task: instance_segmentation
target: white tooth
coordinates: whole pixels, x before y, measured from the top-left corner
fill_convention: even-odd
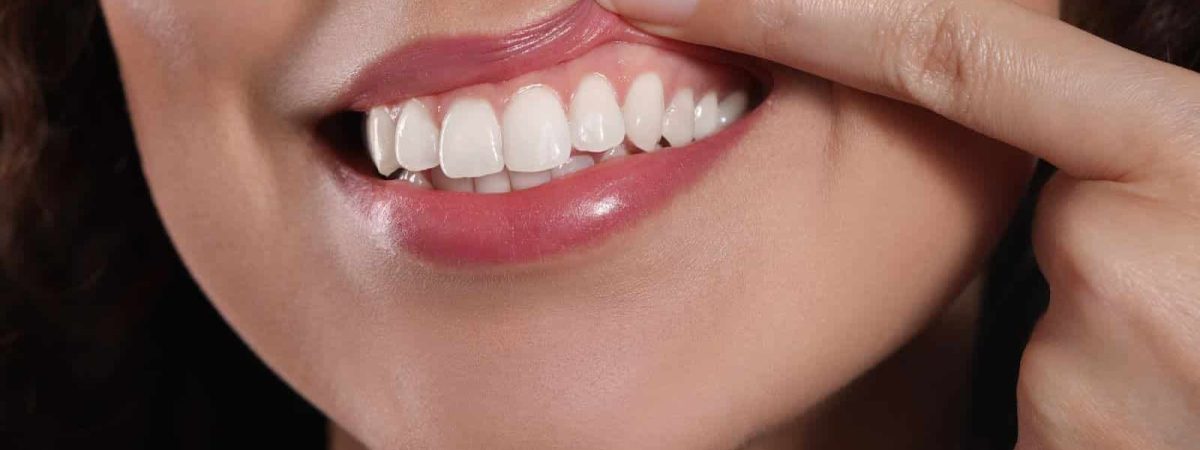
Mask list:
[[[748,95],[742,91],[736,91],[728,96],[719,103],[719,117],[720,127],[723,128],[728,126],[740,118],[747,111],[749,100]]]
[[[474,179],[474,188],[476,193],[494,194],[507,193],[512,190],[509,178],[509,174],[506,170]]]
[[[474,192],[474,186],[472,178],[450,178],[440,169],[431,170],[432,174],[432,184],[436,189],[445,191],[464,192]]]
[[[572,143],[568,121],[557,93],[552,88],[536,85],[521,90],[510,100],[503,116],[503,137],[504,161],[510,171],[529,172],[545,171],[562,164],[570,158]]]
[[[572,157],[564,164],[551,170],[553,179],[557,179],[568,175],[591,167],[595,165],[594,160],[589,156],[580,155]]]
[[[600,160],[605,161],[616,158],[627,156],[630,154],[629,148],[623,143],[615,147],[606,151],[606,152],[602,154]]]
[[[714,92],[708,92],[695,107],[695,123],[694,134],[696,140],[704,139],[717,131],[719,124],[719,106],[717,94]]]
[[[671,146],[676,147],[685,145],[693,141],[695,124],[694,113],[694,95],[692,89],[682,89],[675,94],[664,114],[663,135]]]
[[[646,151],[653,151],[661,140],[663,132],[664,96],[664,88],[660,77],[654,73],[646,73],[637,77],[632,83],[626,96],[623,111],[627,135],[630,141],[639,148]]]
[[[386,176],[390,175],[400,168],[399,164],[396,160],[394,149],[394,139],[396,124],[388,109],[384,107],[371,108],[368,114],[365,126],[367,144],[370,155],[375,166],[380,174]]]
[[[410,100],[403,107],[397,121],[395,136],[395,152],[399,165],[411,171],[423,171],[439,166],[438,144],[439,131],[428,109],[419,100]]]
[[[541,172],[510,172],[509,174],[511,187],[513,191],[517,191],[536,187],[551,181],[552,177],[551,171],[545,171]]]
[[[452,178],[472,178],[499,172],[504,168],[502,149],[501,128],[491,104],[486,100],[469,98],[455,101],[450,107],[443,121],[440,143],[440,165],[445,174]]]
[[[433,186],[424,173],[404,170],[398,175],[397,180],[409,183],[420,189],[427,190],[433,189]]]
[[[583,78],[572,98],[570,108],[570,117],[573,146],[581,151],[602,152],[617,145],[625,139],[625,126],[620,107],[617,102],[615,91],[606,79],[596,72]]]

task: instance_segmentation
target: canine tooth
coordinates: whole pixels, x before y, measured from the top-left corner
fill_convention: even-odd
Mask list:
[[[511,187],[513,191],[517,191],[536,187],[551,181],[552,177],[551,171],[545,171],[541,172],[510,172],[509,174]]]
[[[394,139],[396,124],[388,109],[384,107],[374,107],[368,113],[365,127],[368,151],[377,170],[380,174],[386,176],[390,175],[400,168],[394,150]]]
[[[507,193],[512,190],[509,177],[507,170],[474,179],[474,188],[476,193],[494,194]]]
[[[565,163],[570,157],[572,145],[570,131],[567,118],[558,95],[552,88],[536,85],[520,90],[509,102],[503,116],[503,141],[504,161],[510,171],[529,172],[545,171]]]
[[[407,170],[402,170],[396,180],[409,183],[420,189],[427,190],[433,189],[433,186],[424,173],[420,172],[415,172]]]
[[[671,146],[676,147],[685,145],[693,141],[695,125],[694,111],[695,107],[693,90],[689,89],[682,89],[675,94],[664,114],[663,135]]]
[[[480,99],[467,98],[455,101],[450,107],[443,121],[440,143],[440,165],[445,174],[451,178],[473,178],[499,172],[504,168],[502,149],[501,128],[490,102]]]
[[[728,126],[740,118],[747,111],[749,100],[748,95],[742,91],[737,91],[727,96],[719,105],[719,117],[720,127],[723,128]]]
[[[620,107],[617,102],[616,93],[605,77],[597,73],[584,76],[572,97],[570,108],[570,117],[573,146],[581,151],[594,152],[602,152],[622,142],[625,138],[625,126]]]
[[[622,143],[612,148],[601,154],[600,161],[605,161],[630,155],[631,154],[626,144]]]
[[[450,178],[441,168],[432,170],[432,184],[437,190],[460,192],[474,192],[474,186],[473,179],[469,178]]]
[[[714,92],[707,92],[702,98],[695,108],[695,119],[694,134],[696,140],[703,139],[711,135],[717,131],[719,126],[719,106],[717,94]]]
[[[552,178],[557,179],[568,175],[591,167],[595,165],[594,161],[590,156],[581,155],[570,158],[567,162],[560,166],[555,168],[551,172]]]
[[[410,100],[403,107],[397,120],[395,136],[395,152],[399,165],[411,171],[423,171],[439,166],[438,148],[439,130],[430,113],[423,103],[417,100]]]
[[[629,141],[639,148],[646,151],[653,151],[661,140],[663,132],[663,116],[665,109],[664,88],[661,78],[655,73],[650,72],[638,76],[632,83],[626,96],[623,111],[626,131]]]

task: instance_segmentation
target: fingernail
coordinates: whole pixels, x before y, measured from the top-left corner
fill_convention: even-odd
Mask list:
[[[595,0],[599,5],[620,15],[643,22],[666,25],[677,25],[685,22],[694,14],[699,0]]]

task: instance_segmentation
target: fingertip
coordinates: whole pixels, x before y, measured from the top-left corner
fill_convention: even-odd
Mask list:
[[[682,24],[692,17],[697,8],[698,0],[595,0],[597,4],[606,9],[620,15],[645,24],[668,26]]]

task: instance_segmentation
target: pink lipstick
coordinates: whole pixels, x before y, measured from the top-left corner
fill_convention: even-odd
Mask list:
[[[612,160],[526,190],[518,190],[497,195],[422,189],[410,183],[382,179],[356,165],[334,160],[338,181],[350,199],[387,242],[429,263],[454,266],[489,266],[535,262],[594,245],[662,209],[677,195],[703,177],[737,142],[755,120],[755,112],[703,133],[704,116],[717,121],[711,102],[682,103],[676,94],[667,111],[683,103],[689,121],[695,107],[695,141],[669,142],[669,148],[649,148],[646,152]],[[599,47],[615,43],[642,45],[728,67],[728,71],[748,74],[764,87],[770,85],[764,68],[748,58],[645,35],[590,1],[583,1],[538,23],[503,36],[456,37],[419,42],[392,51],[363,71],[342,99],[346,109],[364,111],[421,97],[447,96],[450,91],[492,92],[481,85],[510,83],[514,80],[537,79],[540,71],[549,77],[573,60],[588,61],[614,81],[618,96],[626,94],[630,70],[646,70],[619,58],[609,61],[584,58]],[[663,129],[679,128],[667,120]],[[714,73],[713,79],[735,78]]]

